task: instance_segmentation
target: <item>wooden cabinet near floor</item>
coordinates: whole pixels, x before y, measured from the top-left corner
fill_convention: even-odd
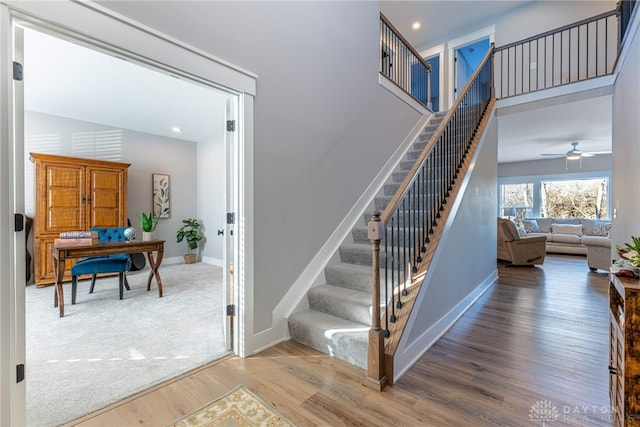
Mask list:
[[[31,153],[31,159],[35,166],[35,201],[34,230],[34,279],[37,286],[41,287],[55,282],[51,253],[51,245],[61,232],[74,231],[87,231],[92,227],[119,227],[127,225],[127,175],[130,164],[117,162],[87,159],[45,154]],[[73,263],[67,263],[66,267],[65,280],[70,280],[69,271]]]
[[[620,277],[610,274],[609,298],[610,306],[610,360],[609,364],[610,378],[609,388],[613,421],[614,426],[640,426],[640,280],[633,278]]]

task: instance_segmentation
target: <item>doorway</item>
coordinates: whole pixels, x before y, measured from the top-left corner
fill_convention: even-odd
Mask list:
[[[24,118],[25,127],[24,150],[25,213],[33,217],[33,168],[28,158],[31,151],[130,162],[128,185],[128,212],[134,227],[137,222],[136,213],[151,211],[150,183],[151,173],[160,172],[171,176],[172,214],[169,219],[160,221],[156,236],[166,241],[162,275],[180,266],[181,256],[174,252],[175,232],[184,217],[196,217],[201,220],[206,241],[201,254],[203,264],[209,264],[221,270],[220,279],[224,284],[214,300],[212,292],[191,300],[181,285],[172,295],[165,276],[165,295],[162,300],[148,300],[149,304],[164,304],[169,300],[186,302],[183,312],[194,311],[195,304],[215,305],[219,312],[219,322],[207,325],[207,318],[194,319],[200,329],[217,330],[222,337],[220,352],[206,346],[195,349],[206,353],[195,356],[186,352],[184,343],[180,351],[169,354],[163,349],[139,347],[143,337],[134,338],[135,344],[128,344],[126,355],[110,353],[110,349],[102,347],[81,357],[70,356],[74,351],[55,356],[54,349],[64,346],[66,351],[75,344],[38,349],[38,355],[47,352],[46,356],[33,361],[34,346],[45,345],[54,333],[69,335],[63,324],[72,324],[74,315],[67,310],[67,318],[41,320],[47,312],[26,313],[26,360],[31,369],[27,384],[27,424],[60,424],[141,390],[136,381],[150,371],[159,373],[155,378],[146,378],[145,388],[168,378],[162,370],[164,361],[197,361],[188,368],[174,363],[179,370],[192,369],[213,360],[209,358],[232,350],[231,317],[226,315],[225,309],[230,297],[237,294],[234,277],[229,271],[233,264],[235,248],[232,223],[226,221],[227,213],[235,213],[235,185],[238,158],[235,153],[239,138],[232,127],[237,126],[238,95],[187,78],[153,68],[129,58],[98,50],[69,38],[65,40],[54,33],[24,27],[25,75]],[[53,414],[51,408],[42,401],[32,401],[29,384],[38,384],[40,389],[50,385],[59,386],[72,395],[81,395],[88,390],[81,380],[90,381],[109,368],[109,377],[122,379],[138,388],[123,388],[122,396],[110,396],[108,400],[93,398],[94,407],[77,404],[88,398],[75,400],[72,407],[61,406],[64,418],[42,419]],[[113,334],[114,325],[122,338],[140,330],[131,316],[100,318],[96,313],[96,319],[85,319],[86,333],[100,336],[101,332],[122,344]],[[45,305],[51,295],[52,288],[36,289],[31,283],[26,299],[27,310],[35,304]],[[76,319],[91,310],[97,313],[97,303],[83,295],[84,304],[67,307],[77,309]],[[95,285],[104,291],[104,304],[122,303],[105,293],[116,288],[105,278]],[[168,123],[169,111],[189,110],[188,123]],[[37,373],[44,371],[65,373],[70,382],[54,377],[36,378]],[[83,338],[76,322],[72,333],[81,335],[75,342],[85,351],[89,341]],[[140,303],[147,295],[141,292],[126,296],[127,303]],[[194,333],[188,326],[181,331],[161,331],[167,335],[186,336]],[[194,270],[182,270],[178,283],[188,281]],[[54,397],[63,394],[39,391],[51,405]],[[33,338],[32,331],[47,329],[47,337]],[[216,269],[197,273],[208,278],[217,276]],[[149,103],[142,102],[150,86],[154,89]],[[168,133],[173,125],[180,128],[176,135]],[[66,64],[67,69],[55,70],[56,64]],[[227,232],[219,236],[215,231],[221,227]],[[131,273],[129,282],[136,282],[136,273]],[[181,104],[178,98],[184,96],[188,105]],[[104,91],[97,90],[101,85],[108,86]],[[55,55],[55,62],[46,56]]]
[[[458,94],[463,90],[466,84],[488,51],[490,42],[488,37],[476,41],[467,45],[459,47],[454,50],[454,61],[455,65],[454,70],[454,100],[457,99]]]

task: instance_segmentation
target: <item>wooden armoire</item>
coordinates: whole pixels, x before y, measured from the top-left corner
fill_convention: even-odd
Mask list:
[[[34,235],[34,280],[38,288],[55,283],[51,250],[54,239],[58,238],[61,232],[76,231],[88,231],[92,227],[121,227],[127,225],[127,175],[130,164],[117,162],[78,158],[47,154],[31,153],[31,159],[35,167],[35,210],[33,227]],[[73,263],[68,261],[65,265],[65,280],[70,280],[69,271]]]

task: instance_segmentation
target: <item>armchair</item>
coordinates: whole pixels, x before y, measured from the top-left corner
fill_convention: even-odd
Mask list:
[[[119,273],[119,299],[123,300],[123,288],[130,290],[126,277],[126,272],[130,270],[131,266],[131,260],[129,255],[125,254],[118,254],[106,256],[90,257],[82,259],[75,263],[71,269],[72,283],[72,304],[76,304],[77,282],[78,275],[91,274],[92,276],[89,294],[93,292],[97,274],[106,273]],[[98,233],[98,242],[105,242],[126,240],[124,233],[126,227],[108,228],[94,227],[90,230]]]
[[[497,231],[497,259],[507,261],[514,265],[539,265],[543,264],[546,254],[546,237],[542,236],[521,238],[514,223],[510,220],[502,218],[498,218]]]

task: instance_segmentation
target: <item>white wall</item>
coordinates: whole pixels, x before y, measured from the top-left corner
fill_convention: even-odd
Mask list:
[[[273,310],[388,158],[419,118],[417,113],[378,85],[379,7],[378,2],[193,2],[103,2],[107,7],[258,74],[258,86],[255,101],[255,239],[254,332],[269,329]]]
[[[152,173],[170,174],[171,218],[160,220],[154,236],[166,240],[164,258],[181,256],[186,250],[186,246],[177,243],[175,234],[183,218],[196,216],[196,143],[122,129],[122,144],[120,158],[109,159],[131,163],[128,173],[128,215],[134,228],[141,234],[142,230],[135,214],[152,211]],[[35,112],[25,112],[25,187],[33,186],[33,164],[27,159],[30,151],[45,153],[74,156],[71,147],[72,134],[79,132],[96,132],[117,129],[112,127]],[[33,216],[34,208],[33,199],[25,201],[27,215]],[[43,139],[48,140],[49,144],[43,144]]]
[[[612,197],[613,205],[612,248],[616,245],[622,245],[626,242],[630,242],[630,236],[640,236],[640,185],[640,167],[638,167],[640,160],[640,103],[640,39],[638,28],[640,14],[636,5],[636,13],[635,26],[630,26],[630,31],[625,48],[628,54],[621,65],[620,71],[617,77],[613,99],[613,145],[612,176],[613,186]],[[616,258],[615,251],[611,254]]]

